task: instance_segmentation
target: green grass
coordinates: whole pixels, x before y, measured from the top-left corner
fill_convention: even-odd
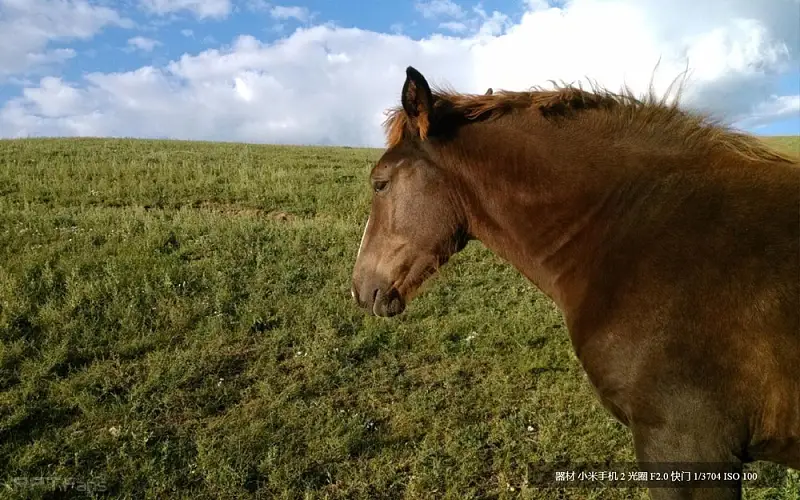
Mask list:
[[[74,478],[76,485],[99,484],[93,495],[143,498],[496,498],[555,498],[556,492],[525,485],[530,464],[567,459],[624,462],[634,460],[628,432],[600,406],[574,356],[560,314],[548,300],[513,269],[475,242],[453,260],[402,316],[389,320],[368,317],[354,306],[349,295],[350,273],[368,209],[367,173],[379,150],[260,146],[228,144],[89,139],[0,141],[0,498],[53,497],[59,485],[34,485],[32,477]],[[795,499],[800,495],[800,475],[792,472],[770,489],[748,489],[748,498]],[[558,498],[644,498],[644,489],[599,490],[564,488]],[[797,137],[777,141],[786,150],[798,149]],[[86,495],[75,486],[67,493]]]
[[[797,155],[795,156],[800,156],[800,135],[796,136],[771,137],[766,138],[766,142],[774,147],[787,153]]]

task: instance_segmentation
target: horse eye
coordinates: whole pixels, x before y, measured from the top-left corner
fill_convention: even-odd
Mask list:
[[[378,181],[374,182],[373,187],[374,191],[377,193],[384,191],[388,184],[388,181]]]

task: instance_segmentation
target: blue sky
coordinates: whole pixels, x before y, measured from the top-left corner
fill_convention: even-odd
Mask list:
[[[453,31],[439,29],[440,19],[425,17],[419,3],[412,1],[377,1],[372,4],[359,0],[313,0],[285,5],[243,1],[233,4],[230,14],[223,18],[208,17],[200,19],[189,10],[181,10],[162,16],[140,8],[130,2],[105,2],[106,5],[123,4],[115,10],[135,23],[138,28],[109,27],[88,40],[77,40],[57,45],[75,48],[77,55],[60,73],[71,79],[78,79],[82,72],[115,72],[131,70],[150,64],[162,65],[187,53],[191,54],[230,44],[241,34],[250,34],[265,42],[274,42],[289,35],[296,29],[326,23],[345,28],[355,28],[386,33],[400,32],[416,39],[427,37],[437,32],[453,34]],[[513,0],[483,0],[480,4],[484,10],[502,12],[514,20],[519,19],[525,11],[525,3]],[[136,35],[155,40],[160,44],[151,51],[129,51],[128,40]],[[271,11],[275,6],[298,10],[308,17],[300,19],[294,17],[276,18]]]
[[[481,91],[487,87],[520,89],[552,79],[571,81],[588,77],[614,89],[625,82],[643,91],[658,60],[662,59],[655,85],[661,90],[686,67],[688,57],[691,79],[686,105],[714,113],[743,129],[766,135],[800,134],[800,79],[797,26],[800,14],[795,0],[708,0],[704,3],[690,0],[484,0],[480,2],[449,0],[384,1],[322,0],[288,3],[245,0],[0,0],[0,136],[98,135],[331,144],[380,145],[380,111],[395,104],[406,64],[418,67],[433,81],[467,91]]]

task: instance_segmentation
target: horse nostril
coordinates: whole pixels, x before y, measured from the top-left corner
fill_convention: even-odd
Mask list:
[[[354,281],[351,287],[351,295],[359,307],[371,309],[378,302],[382,301],[381,288],[376,282],[370,283],[363,286],[358,286],[356,282]]]

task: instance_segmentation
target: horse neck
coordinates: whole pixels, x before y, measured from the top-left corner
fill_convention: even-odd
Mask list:
[[[498,123],[474,124],[464,128],[457,143],[450,146],[449,163],[460,180],[470,234],[514,266],[553,300],[565,314],[579,305],[588,287],[592,264],[607,246],[625,211],[623,205],[631,201],[631,177],[622,167],[620,158],[609,160],[602,150],[581,142],[580,135],[570,136],[553,127],[516,123]]]

